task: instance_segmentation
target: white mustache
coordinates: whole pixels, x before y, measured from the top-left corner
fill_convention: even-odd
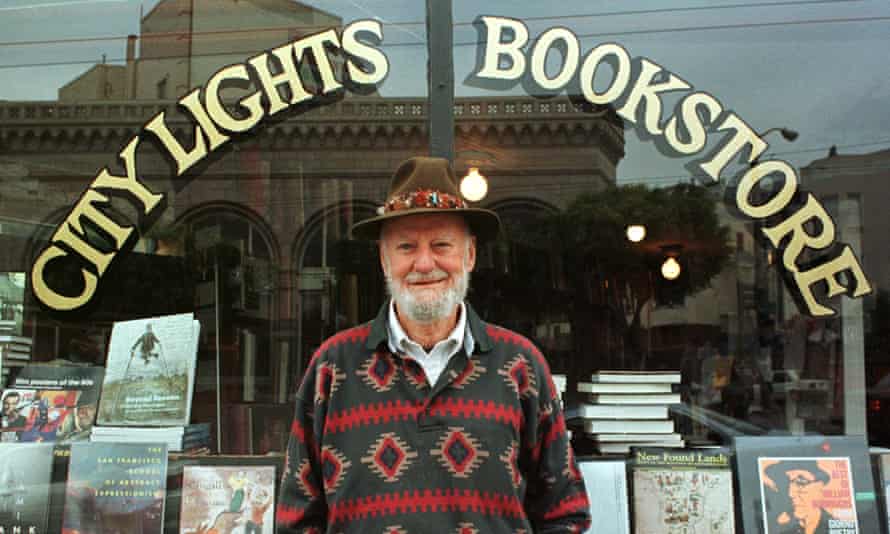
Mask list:
[[[449,276],[444,270],[436,269],[428,273],[410,272],[404,279],[406,283],[434,282],[443,280]]]

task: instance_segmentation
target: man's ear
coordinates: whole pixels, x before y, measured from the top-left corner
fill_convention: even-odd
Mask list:
[[[466,268],[468,272],[473,271],[475,265],[476,257],[476,237],[473,235],[469,235],[469,243],[467,249]]]
[[[385,245],[383,239],[377,241],[378,250],[378,254],[380,263],[384,276],[388,276],[387,269],[387,264],[386,260],[384,247]]]

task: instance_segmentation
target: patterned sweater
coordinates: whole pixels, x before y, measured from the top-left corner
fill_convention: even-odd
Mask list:
[[[590,524],[587,494],[570,446],[558,397],[545,358],[528,340],[508,330],[482,322],[468,304],[467,325],[476,343],[471,357],[462,350],[453,357],[433,388],[414,359],[390,353],[386,341],[386,305],[371,323],[346,330],[325,341],[312,358],[299,390],[276,515],[277,533],[323,533],[412,534],[435,532],[462,534],[515,534],[583,532]]]

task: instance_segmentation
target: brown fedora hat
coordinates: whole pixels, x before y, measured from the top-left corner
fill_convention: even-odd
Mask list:
[[[378,215],[354,224],[351,230],[353,236],[358,239],[373,240],[379,239],[381,228],[384,222],[399,217],[421,214],[454,213],[463,216],[479,241],[486,241],[497,236],[500,230],[500,221],[498,215],[491,210],[469,207],[459,191],[458,184],[453,171],[447,159],[435,157],[415,157],[402,162],[398,167],[391,180],[386,202],[378,211]]]

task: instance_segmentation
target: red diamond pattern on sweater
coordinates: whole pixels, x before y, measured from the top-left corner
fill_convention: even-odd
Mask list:
[[[419,454],[411,450],[407,443],[393,433],[385,433],[368,449],[368,455],[361,458],[361,462],[368,465],[370,469],[380,476],[387,482],[397,482],[404,470],[411,466]]]
[[[299,486],[303,493],[311,498],[319,496],[319,490],[313,481],[312,477],[313,475],[310,463],[308,459],[304,459],[300,465],[298,475],[296,478]]]
[[[356,373],[363,381],[377,392],[382,393],[390,390],[396,382],[398,377],[397,370],[393,357],[389,352],[381,351],[376,351]]]
[[[321,470],[324,483],[325,491],[328,494],[335,492],[338,486],[344,478],[345,472],[351,467],[351,463],[344,454],[331,447],[326,446],[322,448],[320,458]]]
[[[485,367],[481,365],[479,359],[475,357],[468,359],[466,366],[462,372],[459,374],[452,370],[453,379],[450,387],[457,389],[462,389],[474,381],[487,371]]]
[[[502,375],[506,383],[515,391],[517,395],[524,398],[537,396],[536,380],[528,362],[522,354],[517,354],[514,358],[507,362],[502,368],[498,370],[498,374]]]
[[[506,466],[509,477],[514,488],[518,488],[520,486],[522,479],[520,471],[518,467],[518,445],[516,441],[512,441],[510,446],[505,453],[499,456],[499,458]]]
[[[462,522],[454,532],[457,534],[480,534],[480,530],[476,528],[472,523]]]
[[[437,457],[440,463],[454,476],[458,478],[468,478],[473,471],[489,456],[489,452],[482,449],[479,441],[468,433],[461,427],[451,427],[447,433],[437,442],[437,449],[430,450],[431,455]]]
[[[338,390],[339,386],[346,377],[345,373],[341,372],[335,364],[326,362],[318,365],[317,372],[315,398],[316,403],[326,402],[332,393]]]
[[[383,533],[384,534],[408,534],[407,530],[406,530],[400,525],[387,526]]]

